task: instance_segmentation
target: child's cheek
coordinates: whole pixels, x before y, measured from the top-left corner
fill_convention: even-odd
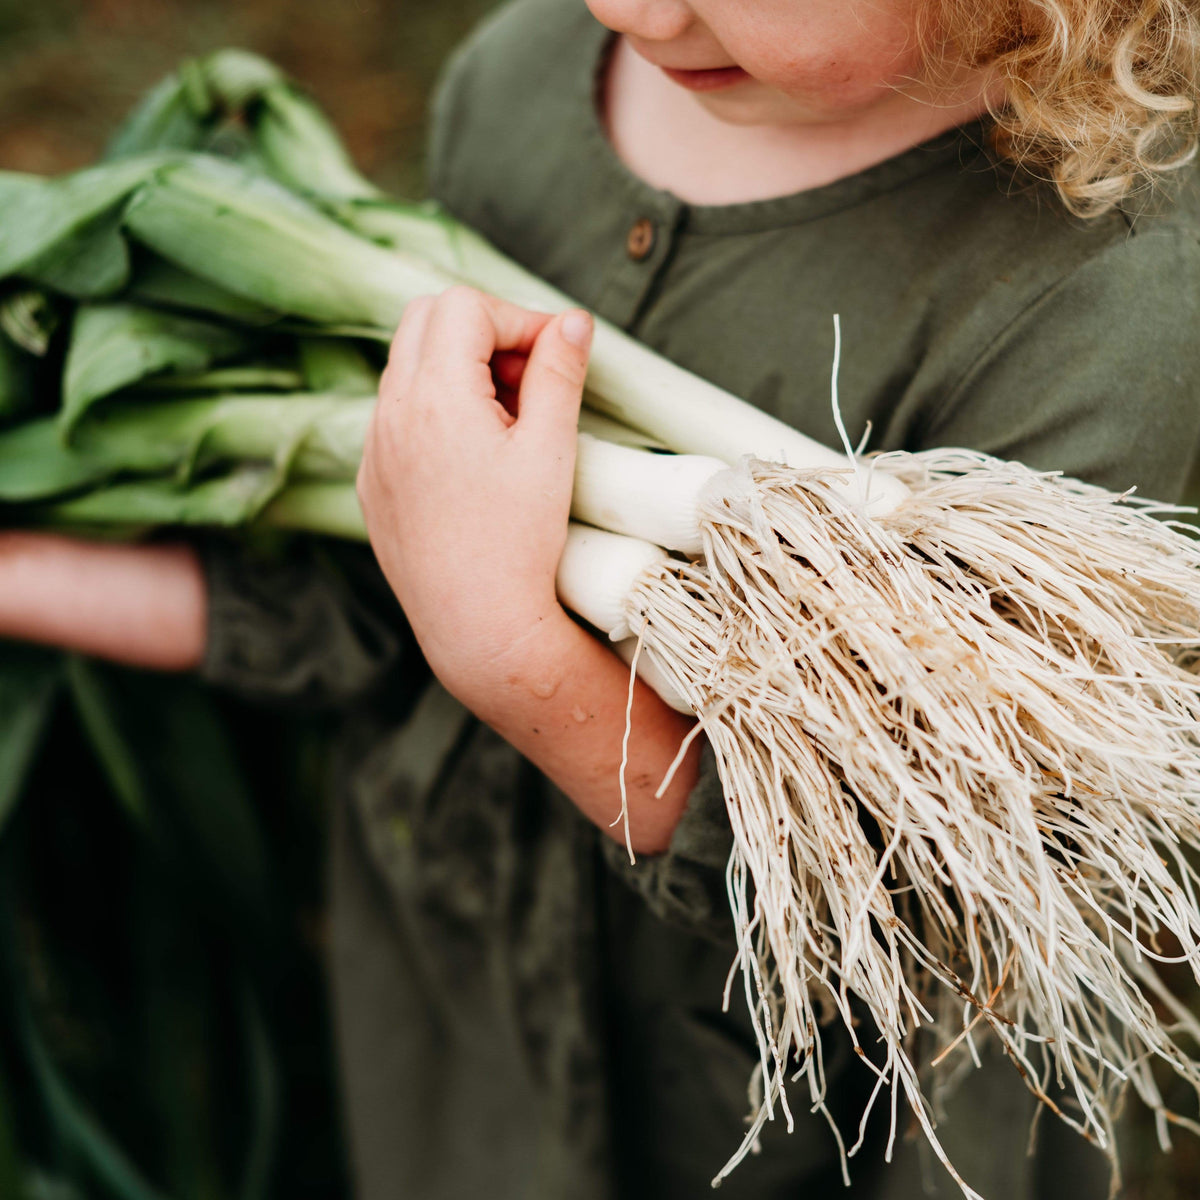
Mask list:
[[[878,102],[886,93],[919,76],[921,64],[916,52],[907,52],[888,41],[873,44],[815,47],[808,53],[802,48],[778,54],[757,66],[749,65],[745,67],[755,78],[808,108],[830,114],[849,113]]]
[[[918,50],[916,6],[909,0],[803,0],[765,0],[766,7],[756,4],[721,10],[725,28],[717,30],[725,47],[752,77],[812,109],[834,115],[839,111],[850,112],[878,101],[882,93],[922,74],[922,57]]]

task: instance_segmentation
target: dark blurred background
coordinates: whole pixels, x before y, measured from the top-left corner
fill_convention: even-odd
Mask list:
[[[407,194],[419,190],[427,97],[442,61],[456,42],[496,0],[0,0],[0,168],[52,174],[93,162],[120,120],[148,88],[187,56],[222,46],[239,45],[266,55],[305,83],[337,124],[363,172],[386,188]]]
[[[74,661],[61,667],[50,731],[18,797],[6,799],[0,778],[0,1199],[249,1200],[350,1197],[321,970],[326,947],[321,873],[327,820],[323,783],[329,727],[320,715],[270,713],[195,686]],[[427,100],[442,61],[494,0],[0,0],[0,168],[54,174],[92,163],[134,102],[184,58],[217,47],[237,44],[265,54],[303,82],[336,123],[363,172],[396,195],[421,195]],[[1183,1200],[1200,1194],[1200,1142],[1181,1133],[1173,1155],[1159,1153],[1144,1115],[1131,1119],[1124,1195],[1132,1200]],[[0,644],[0,655],[35,682],[53,675],[40,653]]]

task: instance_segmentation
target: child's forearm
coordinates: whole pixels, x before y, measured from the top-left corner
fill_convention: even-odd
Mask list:
[[[20,532],[0,532],[0,638],[35,641],[136,666],[167,670],[195,669],[202,660],[206,639],[207,597],[203,574],[197,554],[187,546],[136,546],[91,543],[52,535]]]
[[[357,489],[374,552],[432,669],[448,689],[556,782],[592,822],[620,840],[620,770],[629,674],[618,658],[571,620],[556,599],[556,571],[567,537],[579,412],[586,374],[592,319],[581,309],[550,317],[460,287],[410,304],[395,337],[364,447]],[[697,776],[699,751],[693,748],[661,799],[654,795],[692,724],[639,683],[635,695],[627,772],[631,845],[646,854],[666,850]],[[498,364],[524,363],[516,374]]]
[[[620,822],[620,772],[630,671],[614,653],[562,613],[561,620],[547,618],[516,648],[500,653],[469,678],[442,680],[464,703],[533,762],[567,794],[585,816],[615,840],[624,841],[624,830]],[[694,721],[670,708],[639,680],[635,689],[626,777],[631,845],[640,854],[665,851],[697,777],[700,742],[694,742],[661,800],[654,795]]]

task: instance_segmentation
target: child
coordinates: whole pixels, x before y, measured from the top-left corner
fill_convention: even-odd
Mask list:
[[[227,552],[94,548],[11,534],[0,546],[0,629],[155,666],[199,666],[212,681],[275,694],[352,702],[333,852],[334,978],[351,1143],[362,1197],[699,1197],[738,1142],[755,1053],[746,1014],[719,1001],[734,947],[723,876],[731,839],[711,756],[697,748],[661,802],[652,795],[688,724],[638,686],[629,769],[633,867],[612,830],[628,674],[618,661],[563,614],[552,588],[563,539],[589,328],[581,310],[549,319],[459,289],[413,306],[398,331],[360,474],[360,493],[377,559],[438,682],[419,690],[393,600],[375,581],[254,563]],[[432,146],[432,190],[451,210],[593,310],[680,362],[832,445],[837,443],[828,397],[832,312],[841,312],[848,350],[841,378],[842,416],[877,449],[962,445],[1168,500],[1179,495],[1200,429],[1200,363],[1190,349],[1200,311],[1200,226],[1190,172],[1176,172],[1178,196],[1146,196],[1141,182],[1194,147],[1197,35],[1195,6],[1173,1],[1001,0],[588,0],[519,0],[492,19],[455,58],[438,95]],[[1101,1158],[1053,1121],[1042,1123],[1039,1157],[1024,1154],[1033,1101],[1004,1062],[969,1074],[938,1132],[965,1179],[989,1200],[1105,1194]],[[833,1194],[842,1177],[834,1134],[795,1097],[796,1132],[773,1125],[723,1190],[755,1199]],[[914,1141],[883,1168],[886,1113],[870,1127],[849,1195],[890,1199],[959,1192]],[[850,1136],[874,1079],[830,1029],[827,1106]],[[62,580],[107,606],[82,625],[58,591]]]

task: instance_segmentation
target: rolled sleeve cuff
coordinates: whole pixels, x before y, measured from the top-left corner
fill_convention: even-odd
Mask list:
[[[201,557],[208,590],[208,621],[206,650],[199,672],[206,681],[257,698],[320,706],[340,704],[368,692],[399,659],[402,649],[399,619],[391,623],[360,598],[355,587],[330,560],[267,559],[216,540],[201,547]]]
[[[726,871],[733,845],[733,837],[715,757],[707,742],[703,744],[699,774],[666,851],[657,855],[639,855],[631,865],[625,846],[607,837],[602,839],[602,852],[609,868],[644,900],[650,910],[663,921],[715,942],[728,943],[735,937],[726,884]]]

